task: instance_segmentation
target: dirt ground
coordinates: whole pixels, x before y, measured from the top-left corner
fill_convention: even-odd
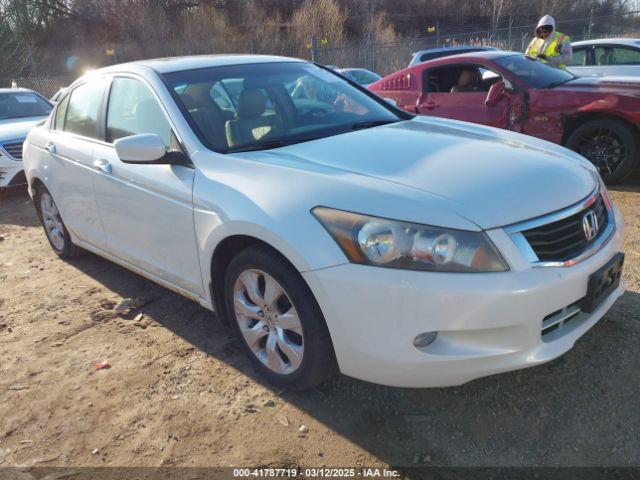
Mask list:
[[[59,260],[50,249],[27,194],[0,198],[0,466],[374,466],[419,464],[445,466],[589,465],[640,466],[640,348],[640,178],[612,192],[627,221],[625,278],[628,290],[611,311],[563,357],[543,366],[478,380],[457,388],[416,390],[381,387],[341,376],[306,393],[277,392],[261,381],[229,332],[205,309],[91,253],[69,262]],[[113,307],[130,297],[143,297],[145,304],[123,317]],[[94,371],[93,365],[108,359],[112,368]]]

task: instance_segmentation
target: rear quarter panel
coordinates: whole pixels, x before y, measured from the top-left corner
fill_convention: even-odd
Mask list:
[[[417,113],[417,107],[422,90],[422,72],[425,67],[419,65],[414,67],[401,70],[390,75],[368,86],[367,88],[383,98],[389,98],[394,100],[401,109],[413,113]]]

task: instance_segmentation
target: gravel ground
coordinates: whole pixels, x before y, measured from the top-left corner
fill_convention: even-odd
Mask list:
[[[213,315],[199,306],[93,254],[66,262],[59,260],[50,249],[27,195],[0,198],[0,466],[321,466],[406,466],[415,464],[445,466],[593,465],[640,466],[640,350],[637,345],[640,334],[640,177],[611,193],[627,219],[625,278],[628,290],[611,311],[564,356],[544,366],[478,380],[457,388],[416,390],[381,387],[341,376],[306,393],[277,392],[260,380],[228,330],[218,325]],[[124,298],[142,297],[144,305],[123,316],[114,309]],[[93,370],[94,363],[110,360],[111,369]]]

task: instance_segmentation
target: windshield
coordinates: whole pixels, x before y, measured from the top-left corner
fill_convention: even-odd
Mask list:
[[[0,93],[0,120],[41,116],[45,116],[49,114],[52,108],[48,102],[39,96],[32,92],[17,91],[15,92],[4,92]]]
[[[375,82],[382,78],[381,76],[370,71],[362,69],[353,69],[351,70],[344,70],[342,73],[353,80],[362,85],[370,84]]]
[[[170,73],[164,75],[177,100],[197,134],[209,148],[224,153],[228,152],[266,149],[307,141],[358,129],[398,121],[403,118],[382,100],[377,100],[354,87],[338,76],[312,64],[300,62],[282,62],[216,67]]]
[[[520,78],[523,82],[536,89],[552,88],[577,78],[572,74],[563,69],[553,67],[536,59],[522,55],[512,55],[494,60],[499,64]]]

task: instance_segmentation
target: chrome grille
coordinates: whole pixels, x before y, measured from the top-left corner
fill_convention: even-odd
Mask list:
[[[540,261],[566,261],[582,253],[586,248],[603,234],[608,224],[608,217],[607,210],[601,195],[598,195],[593,203],[585,209],[563,219],[527,230],[521,232]],[[592,239],[587,239],[583,226],[583,219],[590,211],[594,212],[597,219],[598,227],[597,233]]]
[[[20,142],[15,142],[3,144],[2,147],[6,152],[14,158],[18,160],[22,160],[22,153],[23,141],[18,141]]]

